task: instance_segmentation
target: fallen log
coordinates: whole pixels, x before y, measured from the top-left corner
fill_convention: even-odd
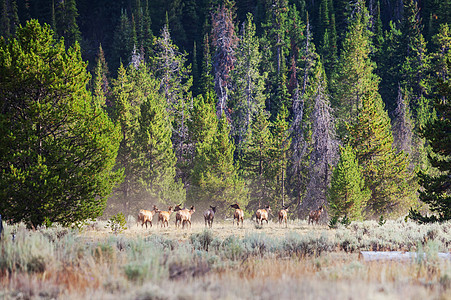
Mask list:
[[[418,254],[420,253],[414,252],[390,251],[360,251],[359,256],[359,260],[370,261],[405,261],[409,260],[416,259],[418,255],[422,255],[424,259],[428,259],[426,253]],[[451,260],[451,253],[437,253],[438,258]]]

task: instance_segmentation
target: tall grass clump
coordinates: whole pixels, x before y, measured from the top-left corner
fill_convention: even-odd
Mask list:
[[[49,264],[54,263],[55,255],[55,251],[54,242],[51,241],[39,231],[28,231],[23,223],[16,226],[9,226],[5,228],[5,237],[0,244],[0,272],[18,272],[35,273],[44,272]]]

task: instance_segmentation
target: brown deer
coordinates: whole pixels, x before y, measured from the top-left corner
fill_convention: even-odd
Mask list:
[[[168,211],[160,211],[158,217],[158,222],[161,223],[161,227],[168,227],[169,225],[169,221],[170,215],[171,215],[173,211],[173,207],[171,206],[169,206]]]
[[[183,229],[185,226],[185,224],[189,223],[191,229],[191,217],[194,212],[195,212],[195,208],[196,207],[192,206],[191,207],[189,210],[185,209],[180,211],[182,226]]]
[[[177,227],[182,224],[181,217],[181,211],[184,210],[185,210],[185,208],[183,209],[181,208],[181,204],[179,204],[175,206],[174,211],[175,213],[176,211],[176,215],[175,226]]]
[[[204,212],[205,226],[206,228],[208,223],[208,225],[211,229],[213,223],[214,217],[216,210],[216,206],[211,206],[210,204],[210,209],[209,209]]]
[[[257,223],[258,225],[259,221],[261,226],[264,220],[267,222],[268,225],[268,219],[269,213],[271,210],[270,206],[268,204],[265,209],[259,209],[257,210],[255,216],[256,214],[256,220]]]
[[[308,218],[308,223],[310,226],[310,221],[313,226],[313,222],[316,222],[317,225],[318,223],[322,213],[324,210],[323,206],[318,206],[320,207],[316,210],[310,212]]]
[[[237,226],[239,226],[239,224],[240,220],[243,228],[244,217],[244,213],[243,210],[239,207],[238,203],[236,203],[229,206],[236,209],[235,210],[233,218],[233,226],[236,218],[237,222]]]
[[[137,225],[141,222],[142,228],[145,223],[147,229],[147,223],[150,223],[150,227],[152,227],[152,220],[154,215],[159,211],[157,207],[154,204],[153,210],[150,211],[148,210],[141,209],[139,212],[138,216],[138,220]]]
[[[281,225],[284,221],[285,223],[287,228],[287,219],[288,207],[286,207],[284,208],[283,209],[279,211],[278,216],[279,225]]]

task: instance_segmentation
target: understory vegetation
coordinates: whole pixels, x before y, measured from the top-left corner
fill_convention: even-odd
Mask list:
[[[54,298],[75,299],[89,297],[103,298],[124,297],[131,299],[205,299],[239,297],[243,299],[258,297],[265,298],[282,294],[289,297],[305,294],[307,298],[320,299],[330,297],[330,293],[340,297],[377,295],[394,296],[446,298],[451,288],[451,261],[438,258],[438,252],[448,252],[451,248],[451,223],[420,225],[402,220],[388,221],[382,226],[375,221],[353,222],[347,227],[339,225],[336,230],[321,226],[308,227],[305,221],[295,220],[281,233],[279,225],[271,222],[268,226],[257,227],[247,221],[244,228],[234,228],[230,223],[220,222],[214,229],[204,229],[203,224],[195,223],[190,231],[171,228],[160,228],[144,229],[128,224],[128,229],[119,234],[112,234],[101,221],[92,223],[79,230],[57,226],[29,231],[24,224],[5,227],[0,246],[0,298],[11,299],[50,299]],[[366,262],[358,258],[358,252],[366,250],[396,250],[417,252],[418,257],[409,261]],[[269,291],[265,286],[274,286]],[[239,234],[229,233],[240,230]]]

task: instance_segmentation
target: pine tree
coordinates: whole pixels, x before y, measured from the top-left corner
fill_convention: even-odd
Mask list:
[[[144,99],[140,107],[140,115],[138,119],[138,127],[135,137],[135,141],[137,149],[136,154],[136,161],[135,174],[153,199],[163,203],[175,202],[179,203],[185,201],[185,192],[183,188],[183,183],[175,181],[176,173],[176,158],[173,150],[171,138],[172,136],[172,128],[166,107],[165,99],[159,92],[160,86],[156,79],[151,77],[145,64],[142,64],[138,70],[134,71],[135,75],[134,81],[140,86],[140,98]]]
[[[63,40],[54,40],[54,34],[49,25],[41,25],[35,20],[31,20],[23,27],[19,27],[15,38],[6,43],[2,38],[0,44],[0,104],[2,108],[0,115],[0,198],[1,213],[16,222],[24,222],[30,227],[57,222],[68,225],[100,216],[105,208],[107,197],[120,178],[121,172],[112,171],[121,138],[119,128],[115,127],[104,111],[91,104],[92,99],[86,88],[89,80],[89,75],[86,69],[87,64],[82,61],[78,43],[66,50]]]
[[[166,100],[166,105],[173,128],[173,144],[178,162],[182,163],[184,155],[184,146],[187,141],[188,129],[186,123],[189,118],[189,107],[191,95],[189,91],[192,85],[192,80],[190,66],[186,67],[187,53],[180,53],[177,46],[173,43],[167,26],[165,25],[161,31],[161,35],[156,41],[153,67],[155,75],[160,81],[160,90]]]
[[[362,98],[369,94],[377,93],[377,86],[378,80],[373,73],[374,65],[369,58],[371,45],[370,41],[371,33],[367,28],[369,20],[368,13],[363,3],[359,0],[355,8],[356,14],[350,21],[347,34],[343,44],[343,50],[341,54],[338,69],[333,87],[335,104],[334,105],[337,111],[338,120],[341,120],[338,124],[338,132],[340,136],[346,135],[345,123],[348,123],[355,118],[357,111],[361,104]]]
[[[122,141],[121,141],[116,162],[116,168],[124,170],[124,177],[123,181],[115,190],[118,200],[122,205],[123,212],[130,212],[136,199],[136,195],[141,191],[141,185],[138,181],[135,168],[136,166],[134,158],[136,150],[135,138],[136,130],[138,123],[139,111],[142,99],[134,98],[134,91],[136,91],[135,81],[131,80],[126,68],[121,64],[118,70],[117,79],[112,80],[112,87],[110,99],[112,106],[112,119],[121,129]]]
[[[93,102],[100,107],[106,109],[106,97],[109,93],[109,84],[108,77],[109,73],[107,64],[104,55],[103,49],[100,44],[96,60],[96,65],[92,81],[92,86]]]
[[[207,115],[199,115],[196,117],[205,119],[196,121],[196,133],[193,135],[197,138],[196,147],[196,151],[192,173],[191,182],[191,186],[189,192],[189,201],[200,204],[208,201],[218,203],[223,207],[236,202],[246,205],[244,182],[238,176],[238,168],[234,162],[233,154],[235,150],[233,143],[229,137],[230,131],[227,118],[223,115],[219,122],[216,119],[213,105],[203,101],[203,97],[199,96],[200,102],[198,102],[199,110],[207,113]]]
[[[275,206],[275,204],[280,203],[279,207],[284,207],[287,196],[287,170],[290,157],[290,150],[291,142],[288,119],[288,110],[284,107],[282,107],[273,125],[272,132],[273,139],[271,147],[270,158],[271,156],[270,164],[271,176],[270,180],[272,181],[273,193],[272,201],[270,203]]]
[[[241,157],[241,162],[240,164],[243,169],[244,176],[248,182],[249,194],[249,206],[252,208],[258,208],[262,207],[262,203],[269,203],[272,197],[270,179],[271,171],[270,166],[272,143],[274,140],[270,129],[271,123],[269,120],[269,115],[264,109],[260,109],[252,120],[251,126],[251,130],[248,137],[245,141],[245,145]]]
[[[240,40],[236,50],[236,63],[231,75],[233,84],[233,89],[231,95],[230,107],[232,110],[233,134],[236,138],[238,150],[240,150],[250,128],[254,114],[265,106],[264,83],[264,75],[260,74],[261,53],[259,51],[259,46],[258,39],[255,35],[255,25],[251,14],[247,14],[247,19],[242,25]]]
[[[78,26],[77,21],[78,16],[79,16],[76,4],[76,0],[67,0],[65,1],[58,1],[58,4],[56,8],[56,12],[55,16],[56,20],[56,32],[60,37],[64,37],[66,47],[73,45],[76,42],[81,42],[81,33]]]
[[[432,150],[429,159],[431,166],[434,168],[435,174],[431,174],[429,170],[422,169],[419,173],[420,185],[424,188],[419,191],[421,201],[429,206],[430,211],[435,214],[429,216],[425,216],[413,209],[410,210],[409,217],[422,223],[433,222],[443,222],[451,219],[451,181],[450,168],[451,144],[451,106],[449,100],[451,96],[451,81],[449,77],[451,66],[451,54],[450,47],[451,41],[448,24],[440,27],[439,32],[433,39],[438,46],[437,52],[433,54],[434,60],[434,73],[439,76],[436,77],[437,94],[434,106],[437,116],[435,119],[428,121],[421,130],[421,134],[428,142]]]
[[[331,186],[328,192],[328,198],[331,216],[336,218],[343,217],[347,217],[350,221],[363,219],[366,203],[369,199],[371,193],[365,186],[365,182],[363,176],[362,171],[352,147],[347,146],[345,147],[340,147],[340,156],[338,164],[333,170],[331,182]]]
[[[112,59],[111,63],[114,70],[117,70],[120,64],[127,64],[130,60],[135,44],[136,37],[133,36],[133,31],[132,26],[126,12],[122,9],[120,18],[115,31],[114,32],[114,36],[112,50]]]
[[[203,44],[203,59],[202,63],[201,86],[201,93],[205,95],[209,93],[214,92],[214,79],[212,67],[212,60],[210,52],[210,44],[208,36],[208,34],[205,34]]]
[[[403,152],[397,154],[393,148],[393,139],[391,131],[390,120],[378,91],[379,78],[373,72],[374,67],[369,57],[370,45],[370,35],[366,32],[368,21],[367,12],[363,1],[358,1],[358,12],[352,21],[344,45],[344,50],[342,54],[342,67],[346,67],[345,62],[354,64],[341,71],[341,82],[348,85],[350,92],[341,89],[340,98],[342,105],[353,112],[350,114],[342,113],[348,123],[347,128],[349,132],[349,143],[353,148],[363,172],[366,187],[371,190],[371,197],[368,203],[368,211],[374,214],[389,213],[400,213],[412,201],[408,196],[410,191],[407,184],[412,175],[407,170],[408,160]],[[359,40],[359,44],[354,43]]]

